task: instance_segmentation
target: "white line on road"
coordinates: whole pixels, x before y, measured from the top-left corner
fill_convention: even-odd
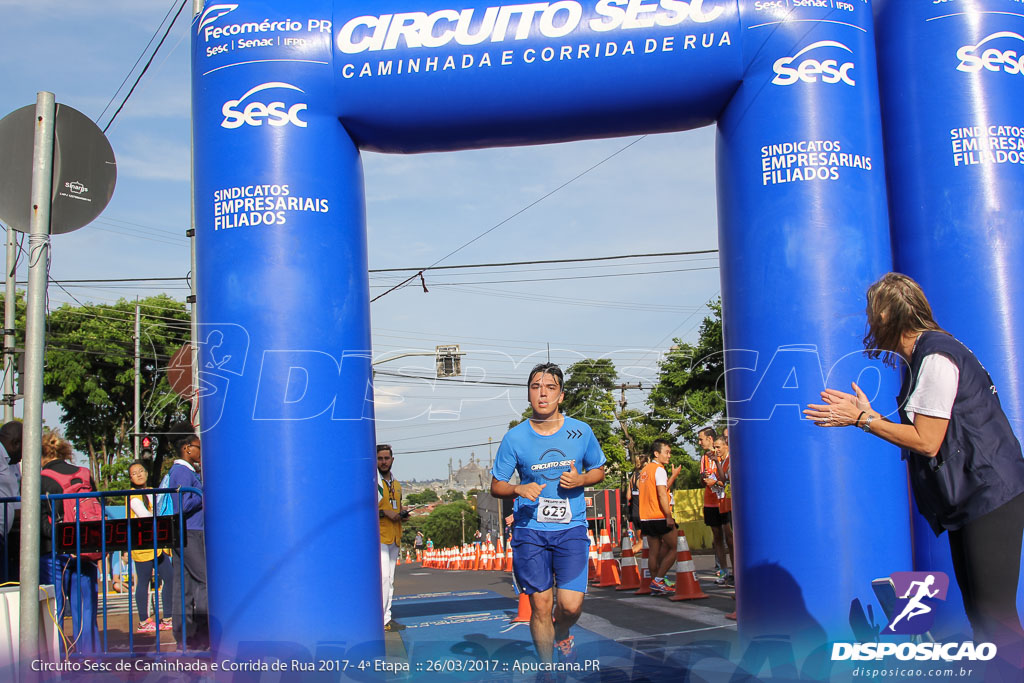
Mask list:
[[[641,636],[634,638],[620,638],[615,642],[621,642],[625,640],[636,640],[651,639],[661,637],[676,635],[681,635],[698,632],[705,631],[730,628],[735,629],[736,625],[732,623],[715,626],[705,627],[680,631]]]

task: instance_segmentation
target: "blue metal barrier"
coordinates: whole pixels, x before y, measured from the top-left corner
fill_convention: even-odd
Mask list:
[[[125,529],[124,540],[115,542],[117,549],[109,552],[127,552],[130,559],[133,550],[153,549],[154,577],[157,599],[153,614],[155,625],[155,653],[147,653],[158,657],[168,654],[170,650],[161,650],[160,634],[161,608],[158,553],[169,546],[160,543],[157,524],[162,516],[157,515],[156,496],[164,494],[177,496],[179,512],[175,515],[178,535],[174,571],[178,572],[179,595],[173,596],[181,603],[180,633],[175,633],[181,653],[192,655],[201,653],[189,652],[186,634],[184,547],[187,535],[182,507],[182,496],[188,492],[202,497],[203,491],[192,487],[119,490],[73,494],[44,494],[39,497],[44,507],[42,521],[47,519],[47,504],[50,512],[50,549],[39,548],[41,557],[49,554],[51,574],[59,606],[53,615],[60,634],[62,656],[72,656],[63,629],[63,619],[69,600],[75,599],[72,580],[65,596],[64,577],[73,559],[75,574],[79,577],[77,592],[79,623],[73,623],[72,645],[83,637],[85,628],[95,628],[96,624],[84,624],[87,580],[83,584],[83,564],[82,533],[84,524],[87,531],[99,523],[99,553],[98,584],[103,587],[102,613],[102,649],[98,652],[80,652],[76,654],[124,656],[140,654],[135,651],[135,630],[134,579],[133,572],[128,572],[128,651],[111,652],[109,643],[107,586],[108,528],[116,532],[122,523]],[[105,499],[124,496],[128,508],[131,496],[154,495],[154,515],[148,518],[127,516],[123,519],[107,520]],[[52,511],[54,503],[68,499],[75,499],[75,520],[63,520],[64,524],[74,524],[75,553],[58,552],[58,521]],[[133,547],[133,520],[152,520],[152,547]],[[99,520],[80,520],[81,500],[98,498],[104,511]],[[3,564],[0,568],[0,578],[5,584],[18,578],[9,576],[10,532],[3,536]],[[3,520],[1,530],[6,529],[9,510],[7,503],[21,503],[21,497],[0,498],[0,508]],[[87,545],[84,553],[93,553],[91,545]],[[93,560],[85,559],[86,569]]]

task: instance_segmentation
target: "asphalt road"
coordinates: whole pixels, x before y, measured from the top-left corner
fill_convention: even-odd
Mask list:
[[[636,651],[657,656],[661,652],[682,648],[705,647],[719,651],[728,650],[736,638],[736,622],[725,618],[726,614],[735,611],[735,589],[714,584],[713,561],[712,556],[696,556],[698,579],[707,598],[674,602],[663,596],[635,595],[633,591],[618,591],[613,588],[589,587],[579,626]],[[395,595],[411,595],[450,591],[487,590],[515,599],[511,574],[498,571],[456,571],[421,568],[418,563],[398,566],[395,584]],[[389,655],[399,656],[408,630],[389,635]]]

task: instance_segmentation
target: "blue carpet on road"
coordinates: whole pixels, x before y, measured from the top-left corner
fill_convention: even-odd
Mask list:
[[[538,661],[527,623],[512,625],[511,620],[516,614],[517,602],[492,591],[474,590],[398,596],[393,599],[392,616],[408,627],[401,634],[409,656],[410,678],[428,680],[479,681],[534,680]],[[575,638],[580,671],[569,672],[569,679],[587,682],[624,680],[637,680],[637,673],[656,676],[661,664],[597,634],[576,626],[570,631]]]

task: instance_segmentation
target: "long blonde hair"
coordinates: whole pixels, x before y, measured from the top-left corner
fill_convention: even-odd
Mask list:
[[[920,285],[910,277],[890,271],[867,289],[867,330],[863,340],[866,355],[871,358],[883,357],[883,363],[892,367],[897,365],[897,355],[903,334],[933,330],[944,332],[934,319],[931,307]]]

